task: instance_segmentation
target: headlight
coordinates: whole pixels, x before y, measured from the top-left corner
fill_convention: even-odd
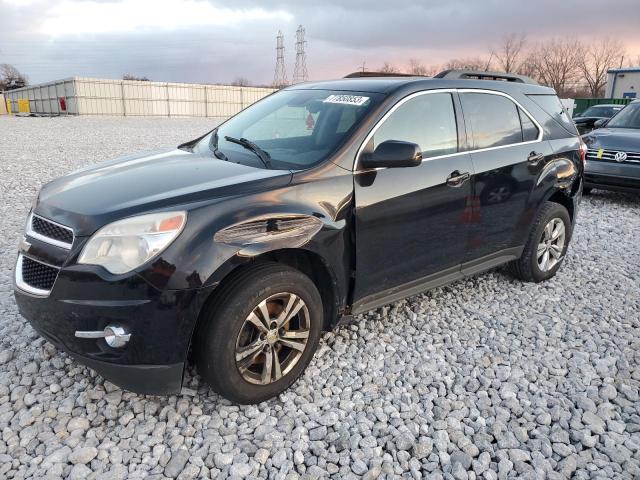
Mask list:
[[[128,272],[138,267],[159,254],[180,234],[186,222],[186,212],[164,212],[133,217],[111,223],[97,231],[86,244],[77,263],[84,264],[100,265],[112,273],[119,274]]]

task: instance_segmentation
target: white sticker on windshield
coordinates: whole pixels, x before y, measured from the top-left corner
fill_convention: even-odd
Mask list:
[[[323,103],[345,104],[357,106],[361,106],[369,100],[369,97],[344,94],[334,94],[336,95],[331,95],[324,100]]]

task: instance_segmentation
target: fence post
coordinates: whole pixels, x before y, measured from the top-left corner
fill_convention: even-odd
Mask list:
[[[166,88],[167,106],[167,116],[170,117],[171,115],[170,107],[169,90],[169,86],[167,82],[166,84]]]
[[[123,116],[127,116],[126,109],[125,89],[124,88],[124,81],[121,81],[121,92],[123,111]]]

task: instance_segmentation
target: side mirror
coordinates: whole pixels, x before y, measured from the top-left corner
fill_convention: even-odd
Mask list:
[[[380,144],[373,153],[363,155],[360,160],[360,165],[364,168],[370,169],[377,168],[388,168],[411,167],[420,165],[422,161],[422,153],[420,148],[417,144],[409,142],[392,140],[388,140]]]
[[[601,128],[605,127],[609,120],[610,119],[599,119],[594,122],[594,128]]]

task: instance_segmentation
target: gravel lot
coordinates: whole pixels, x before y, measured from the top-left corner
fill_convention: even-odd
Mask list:
[[[146,397],[122,391],[41,340],[18,314],[12,294],[12,271],[29,204],[42,182],[90,163],[129,152],[173,145],[199,135],[212,126],[210,119],[0,118],[0,149],[2,234],[0,240],[0,478],[198,478],[202,477],[263,478],[449,478],[460,479],[549,478],[640,478],[640,196],[598,192],[584,200],[578,225],[566,262],[555,279],[540,285],[518,283],[498,270],[429,292],[358,317],[356,323],[326,334],[310,368],[288,393],[258,406],[238,407],[215,395],[194,376],[188,376],[182,396]]]

